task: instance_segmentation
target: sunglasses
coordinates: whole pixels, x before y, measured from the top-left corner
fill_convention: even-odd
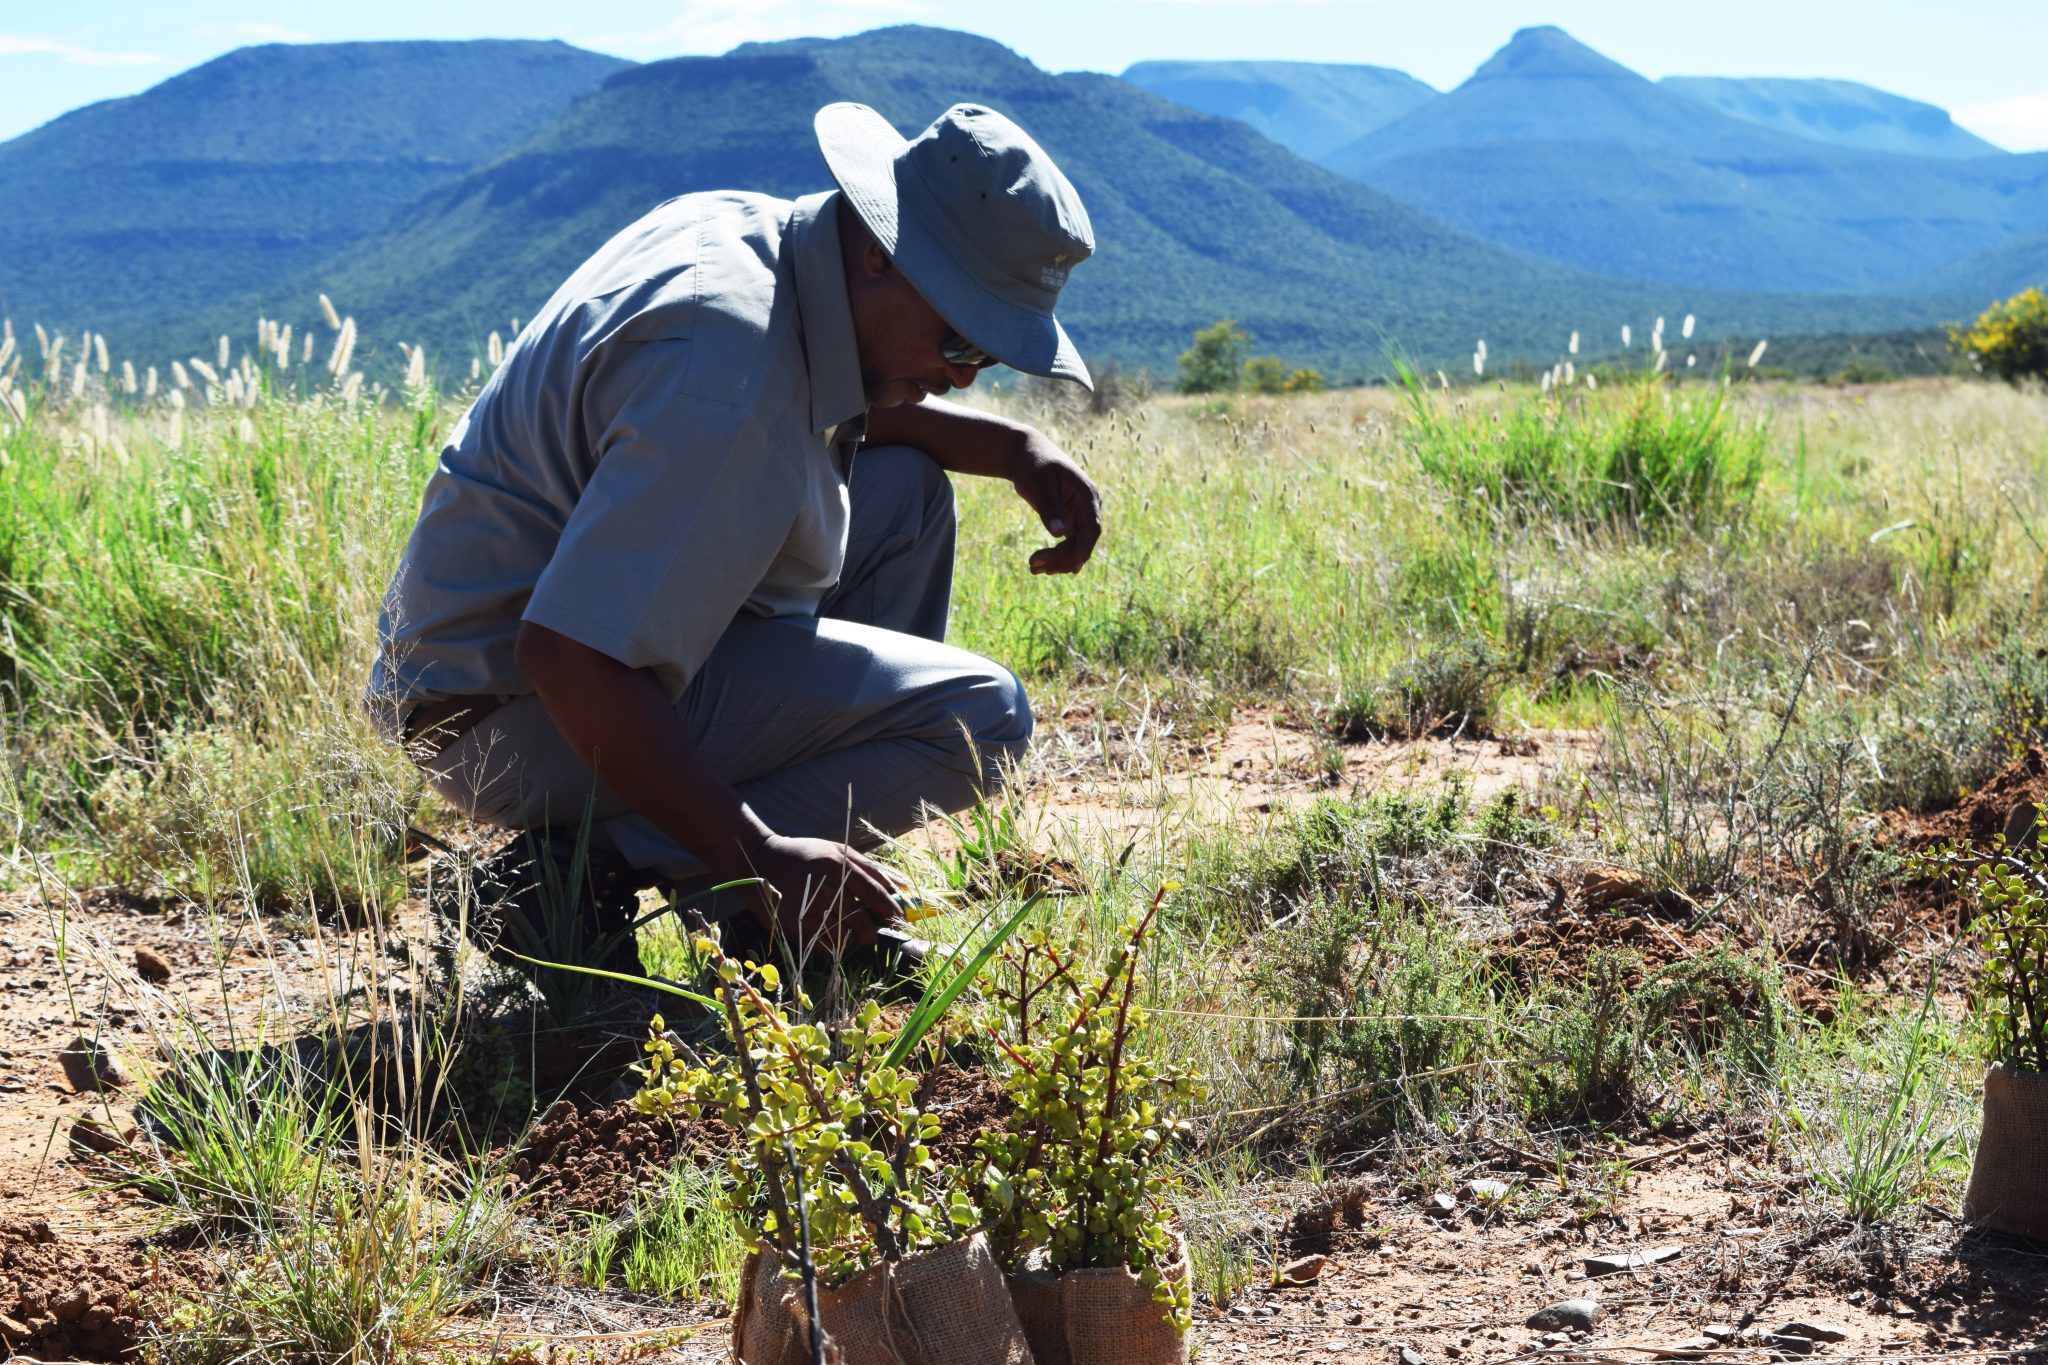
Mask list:
[[[996,358],[962,336],[956,333],[941,346],[941,356],[946,364],[980,369],[997,363]]]

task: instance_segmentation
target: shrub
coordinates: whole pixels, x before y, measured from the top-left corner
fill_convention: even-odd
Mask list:
[[[1244,354],[1252,339],[1234,320],[1225,319],[1195,332],[1190,348],[1178,357],[1179,391],[1185,394],[1202,394],[1234,391],[1239,388],[1244,368]]]
[[[1189,1324],[1190,1288],[1161,1274],[1176,1256],[1167,1197],[1179,1182],[1170,1161],[1176,1143],[1192,1130],[1184,1112],[1207,1094],[1195,1074],[1145,1055],[1134,1037],[1146,1018],[1137,996],[1143,950],[1170,884],[1143,910],[1128,918],[1101,972],[1083,978],[1073,969],[1077,949],[1056,947],[1044,932],[1005,955],[999,977],[1016,981],[996,1041],[1015,1068],[1005,1084],[1016,1111],[1005,1130],[976,1138],[980,1170],[968,1181],[998,1252],[1014,1267],[1034,1248],[1044,1247],[1052,1270],[1129,1267],[1184,1332]]]
[[[1411,370],[1403,375],[1410,401],[1407,441],[1420,467],[1436,483],[1505,517],[1524,522],[1545,515],[1577,521],[1620,521],[1641,525],[1696,525],[1746,507],[1761,475],[1766,436],[1762,427],[1739,427],[1718,385],[1677,396],[1656,376],[1629,385],[1618,394],[1567,398],[1559,394],[1514,406],[1505,416],[1434,398]]]
[[[1978,997],[1989,1060],[2012,1069],[2048,1073],[2048,858],[2042,854],[2038,836],[2039,806],[2016,817],[2015,828],[2023,821],[2029,832],[1972,870],[1969,881],[1983,910],[1973,927],[1984,947],[1985,963]]]
[[[1287,374],[1278,356],[1254,356],[1245,362],[1243,374],[1243,386],[1251,392],[1268,395],[1276,395],[1285,392]]]
[[[2014,384],[2025,378],[2048,379],[2048,298],[2039,287],[2032,287],[1986,309],[1968,328],[1950,323],[1948,333],[1951,347],[1979,369]]]
[[[1344,694],[1337,707],[1337,723],[1346,738],[1414,738],[1429,735],[1465,734],[1483,737],[1491,733],[1507,667],[1489,642],[1476,636],[1466,636],[1429,648]]]

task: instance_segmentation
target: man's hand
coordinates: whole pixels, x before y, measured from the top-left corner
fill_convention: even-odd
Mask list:
[[[894,879],[887,870],[846,845],[824,839],[769,836],[750,852],[751,873],[763,880],[752,902],[765,927],[772,919],[783,935],[802,952],[816,946],[828,949],[871,944],[878,927],[901,919],[892,896]]]
[[[1100,493],[1079,467],[1042,433],[1009,419],[933,398],[915,404],[869,411],[867,441],[877,445],[904,443],[921,449],[951,473],[1007,478],[1061,544],[1040,549],[1029,558],[1032,573],[1073,573],[1085,566],[1101,534]]]
[[[1028,560],[1033,574],[1076,573],[1087,563],[1101,534],[1100,492],[1075,463],[1051,441],[1036,431],[1029,431],[1015,454],[1009,477],[1021,497],[1035,510],[1048,532],[1061,540],[1061,544],[1036,550]]]

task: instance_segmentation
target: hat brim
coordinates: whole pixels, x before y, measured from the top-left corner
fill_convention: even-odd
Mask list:
[[[957,264],[932,234],[900,211],[896,177],[897,158],[909,144],[880,114],[863,104],[834,103],[818,111],[814,123],[820,149],[838,185],[879,244],[932,307],[964,337],[1009,367],[1034,375],[1071,380],[1092,389],[1092,377],[1070,337],[1054,316],[998,297]]]

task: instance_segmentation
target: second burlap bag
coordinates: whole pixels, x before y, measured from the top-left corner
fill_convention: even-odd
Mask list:
[[[2048,1136],[2048,1075],[1996,1065],[1985,1075],[1982,1132],[1964,1202],[1964,1215],[2000,1232],[2026,1237],[2048,1239]]]
[[[1073,1270],[1057,1275],[1037,1257],[1009,1280],[1010,1294],[1037,1365],[1183,1365],[1187,1358],[1185,1334],[1171,1321],[1169,1310],[1126,1268]],[[1176,1259],[1162,1270],[1168,1283],[1183,1284],[1190,1274],[1185,1244],[1176,1242]]]
[[[1000,1270],[983,1235],[978,1234],[896,1263],[875,1265],[835,1288],[819,1287],[819,1315],[839,1365],[1034,1365]],[[757,1252],[748,1262],[733,1326],[734,1356],[744,1365],[810,1365],[809,1325],[800,1283],[782,1276],[774,1257]]]

